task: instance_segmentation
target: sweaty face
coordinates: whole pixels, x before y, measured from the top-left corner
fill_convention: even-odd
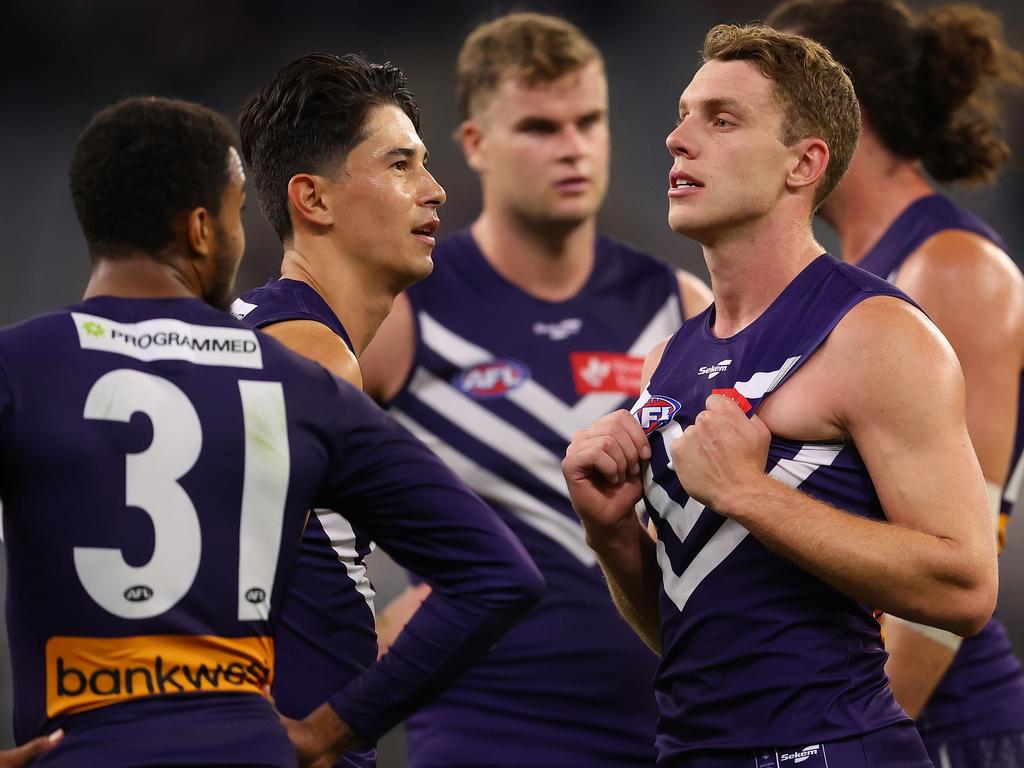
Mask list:
[[[234,283],[245,245],[245,237],[241,219],[241,210],[245,201],[245,177],[240,156],[232,146],[229,150],[229,181],[222,195],[220,209],[214,221],[216,236],[214,252],[212,277],[204,287],[204,301],[222,310],[227,310],[235,296]]]
[[[389,105],[372,108],[364,127],[365,138],[349,152],[342,169],[335,174],[333,184],[327,193],[336,217],[331,237],[338,251],[363,267],[373,280],[382,282],[395,294],[429,275],[433,266],[431,255],[435,242],[434,235],[439,224],[437,210],[446,200],[445,192],[426,168],[427,152],[408,116],[398,107]]]
[[[669,177],[669,223],[673,230],[708,245],[718,234],[755,221],[767,215],[786,192],[785,180],[793,162],[795,149],[786,147],[781,140],[783,115],[774,95],[772,82],[752,63],[745,61],[711,61],[702,66],[682,94],[679,105],[679,124],[665,140],[674,162]]]
[[[608,181],[610,142],[607,115],[608,104],[606,79],[600,62],[593,62],[554,81],[529,84],[509,77],[501,81],[495,94],[471,121],[480,133],[479,143],[470,155],[474,167],[481,175],[487,205],[508,209],[518,217],[541,223],[578,223],[596,215],[606,192]]]

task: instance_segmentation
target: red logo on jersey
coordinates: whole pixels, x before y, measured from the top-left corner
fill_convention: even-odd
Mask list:
[[[749,413],[752,409],[751,403],[740,393],[734,388],[728,388],[712,389],[712,394],[722,395],[731,399],[740,406],[744,413]]]
[[[577,393],[583,395],[593,392],[613,392],[636,396],[641,392],[643,358],[620,353],[600,352],[574,352],[569,355]]]
[[[477,365],[462,372],[455,378],[454,385],[463,392],[477,399],[489,399],[502,396],[522,385],[530,378],[530,371],[524,364],[510,359],[499,359]]]
[[[632,414],[637,420],[647,436],[670,422],[672,418],[681,408],[679,402],[671,398],[660,396],[652,396]]]

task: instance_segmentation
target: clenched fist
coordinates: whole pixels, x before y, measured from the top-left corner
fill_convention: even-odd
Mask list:
[[[573,506],[588,530],[588,535],[596,530],[613,528],[624,519],[634,514],[634,509],[643,492],[642,463],[650,459],[651,451],[646,435],[634,417],[627,410],[618,410],[600,419],[591,426],[574,434],[562,466]]]
[[[687,428],[669,447],[674,469],[682,486],[691,497],[722,514],[728,514],[728,496],[751,482],[758,482],[764,479],[771,434],[764,423],[755,415],[748,418],[738,404],[726,396],[714,394],[707,397],[705,410],[698,414],[693,425]]]

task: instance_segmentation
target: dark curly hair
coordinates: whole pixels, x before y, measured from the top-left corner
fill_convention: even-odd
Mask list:
[[[1001,136],[1002,116],[997,86],[1022,84],[1022,55],[1006,45],[998,18],[974,5],[963,4],[935,7],[918,18],[899,0],[787,0],[766,19],[770,25],[804,34],[821,42],[847,68],[866,117],[887,148],[901,157],[920,160],[928,173],[938,181],[991,181],[1009,157],[1009,148]]]
[[[93,260],[117,257],[138,250],[154,255],[173,241],[172,219],[178,214],[203,206],[216,216],[229,178],[229,149],[238,143],[228,120],[214,111],[195,103],[158,97],[132,97],[97,112],[77,141],[69,171],[72,199]]]
[[[320,173],[343,162],[348,152],[365,138],[364,129],[368,114],[373,107],[391,105],[399,107],[419,130],[419,111],[402,70],[390,63],[374,64],[358,53],[340,57],[322,53],[303,56],[289,63],[246,104],[240,116],[240,133],[243,150],[262,209],[282,241],[290,240],[293,231],[288,205],[287,186],[296,173]]]

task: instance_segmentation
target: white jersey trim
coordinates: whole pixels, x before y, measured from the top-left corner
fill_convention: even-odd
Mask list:
[[[348,576],[354,584],[356,590],[364,599],[371,613],[375,618],[375,591],[368,577],[365,565],[360,562],[360,555],[356,548],[356,534],[351,523],[340,514],[329,509],[315,509],[314,511],[339,561],[345,568]],[[370,543],[371,551],[374,545]]]
[[[498,503],[510,510],[525,523],[559,544],[584,565],[591,566],[596,565],[596,557],[585,541],[585,536],[581,525],[468,458],[422,426],[407,414],[397,409],[389,411],[394,418],[431,449],[478,494],[486,500]]]

